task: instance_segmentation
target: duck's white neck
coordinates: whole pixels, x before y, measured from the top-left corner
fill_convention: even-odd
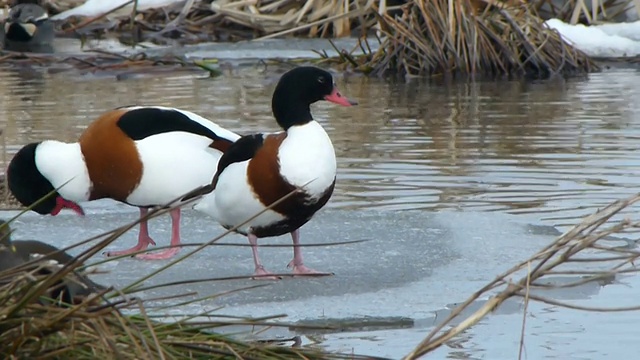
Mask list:
[[[35,161],[36,165],[43,176],[49,180],[56,189],[60,188],[57,192],[64,198],[75,202],[88,201],[92,185],[89,177],[87,168],[81,150],[79,143],[67,143],[56,141],[43,141],[37,148]]]
[[[295,186],[304,186],[310,195],[317,196],[323,195],[325,191],[333,182],[336,175],[336,160],[333,145],[328,135],[319,123],[315,121],[311,121],[303,125],[292,126],[287,131],[287,136],[282,143],[279,150],[279,157],[281,174],[291,184]]]
[[[326,134],[326,133],[322,126],[315,120],[312,120],[308,122],[300,125],[295,125],[290,127],[286,130],[287,134],[287,137],[298,136],[303,136],[307,137],[314,133],[319,134],[321,133]]]

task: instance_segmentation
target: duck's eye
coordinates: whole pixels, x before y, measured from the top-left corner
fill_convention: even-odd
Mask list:
[[[323,83],[325,82],[325,78],[323,77],[319,77],[318,80],[318,82],[322,84]]]

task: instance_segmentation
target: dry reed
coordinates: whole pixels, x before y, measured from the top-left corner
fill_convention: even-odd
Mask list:
[[[355,23],[364,19],[364,23],[358,24],[366,27],[375,24],[370,16],[366,22],[363,16],[373,6],[374,0],[318,0],[301,2],[294,0],[268,0],[259,2],[248,1],[214,0],[211,5],[213,12],[221,15],[232,22],[257,31],[263,34],[273,34],[296,33],[311,37],[338,37],[349,36]]]
[[[89,18],[73,17],[65,19],[60,26],[64,35],[73,33],[83,36],[101,36],[107,33],[116,33],[122,38],[132,37],[134,42],[146,40],[160,42],[172,40],[182,43],[196,43],[206,41],[228,41],[266,36],[274,37],[289,34],[311,37],[345,37],[357,30],[363,31],[376,24],[371,10],[375,0],[317,0],[302,2],[294,0],[239,1],[216,0],[210,3],[188,1],[184,4],[175,4],[160,9],[134,10],[130,12],[117,11],[116,6],[112,11]],[[107,14],[112,18],[107,21]]]
[[[547,28],[528,6],[521,4],[512,5],[486,0],[441,0],[427,1],[413,0],[404,6],[402,16],[393,17],[385,14],[379,17],[380,30],[385,37],[378,51],[364,55],[365,60],[357,61],[357,69],[379,75],[390,73],[408,76],[418,76],[460,74],[497,76],[502,75],[521,75],[535,77],[547,77],[557,74],[567,75],[595,71],[599,68],[583,53],[562,40],[558,33]]]
[[[236,38],[252,38],[256,36],[277,36],[289,34],[312,37],[340,37],[352,35],[357,31],[361,35],[376,25],[373,9],[381,15],[388,14],[390,9],[397,14],[398,5],[412,0],[314,0],[308,1],[286,0],[230,0],[196,1],[190,0],[183,4],[179,3],[162,8],[139,11],[121,11],[115,14],[115,22],[105,22],[103,27],[94,27],[83,34],[91,33],[95,35],[107,31],[125,34],[134,30],[143,36],[158,40],[164,36],[189,42],[220,40],[230,40]],[[570,24],[580,23],[587,24],[625,20],[629,15],[639,15],[638,0],[472,0],[475,10],[484,8],[485,4],[504,5],[525,4],[543,19],[558,18]],[[84,0],[0,0],[0,6],[5,8],[16,2],[30,1],[42,4],[53,15],[82,4]],[[102,18],[104,14],[88,19],[69,18],[63,21],[62,27],[68,34]]]
[[[475,324],[510,298],[522,298],[526,301],[537,301],[557,306],[588,311],[623,311],[640,310],[640,306],[621,308],[590,308],[556,300],[539,295],[543,291],[552,288],[572,288],[589,282],[608,279],[618,274],[628,274],[640,271],[633,263],[640,257],[640,250],[621,247],[606,240],[611,234],[634,232],[640,231],[640,221],[627,218],[615,222],[612,218],[623,210],[640,200],[640,194],[626,199],[617,201],[587,217],[580,223],[557,238],[549,245],[528,259],[516,265],[476,292],[458,307],[444,320],[430,332],[427,336],[405,359],[416,359],[432,351]],[[461,321],[456,321],[459,325],[453,325],[452,320],[457,317],[475,301],[488,295],[492,295],[483,306]],[[546,281],[560,275],[570,275],[580,279],[573,282],[552,286]],[[597,264],[599,271],[586,266],[590,264]],[[509,280],[522,276],[516,281]]]
[[[561,5],[551,0],[522,1],[516,0],[437,0],[433,1],[407,0],[405,5],[388,7],[385,0],[318,0],[302,2],[291,0],[268,0],[259,2],[240,0],[217,0],[210,3],[189,1],[160,9],[136,10],[115,14],[108,13],[89,18],[72,17],[64,20],[60,26],[62,34],[79,36],[84,39],[116,34],[123,43],[132,44],[147,41],[162,43],[198,43],[210,41],[231,41],[245,39],[263,39],[287,36],[330,37],[370,34],[375,27],[385,37],[379,50],[358,58],[344,54],[341,58],[361,71],[378,75],[389,73],[410,76],[458,74],[499,76],[504,75],[520,75],[538,77],[578,74],[599,70],[598,66],[583,53],[564,42],[557,32],[546,28],[538,13],[559,17],[568,22],[590,22],[614,18],[629,6],[630,0],[600,1],[593,7],[587,7],[585,0],[574,0]],[[113,15],[109,20],[105,20],[108,14]]]

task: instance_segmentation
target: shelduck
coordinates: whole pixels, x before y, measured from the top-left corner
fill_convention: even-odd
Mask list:
[[[40,214],[56,215],[63,209],[70,209],[83,216],[84,212],[78,202],[109,198],[140,208],[140,218],[146,217],[149,208],[160,206],[176,199],[194,189],[210,183],[222,154],[239,136],[194,113],[173,108],[161,107],[129,106],[115,109],[105,113],[87,127],[77,142],[71,143],[49,140],[25,145],[11,160],[7,172],[9,188],[17,200],[25,206],[30,206],[56,189],[59,190],[32,209]],[[180,236],[180,207],[170,211],[172,221],[171,248],[161,252],[136,255],[142,259],[167,259],[179,252]],[[147,249],[149,244],[156,245],[149,234],[146,220],[141,220],[137,246],[126,250],[109,252],[107,256],[125,255]]]
[[[293,274],[325,274],[304,266],[299,239],[299,228],[309,221],[316,212],[326,204],[333,192],[336,176],[336,158],[331,140],[321,125],[312,118],[310,105],[320,100],[325,100],[344,106],[350,106],[358,104],[342,96],[338,90],[330,73],[315,67],[299,67],[285,73],[278,82],[272,98],[272,110],[277,122],[284,131],[270,134],[262,133],[241,137],[227,150],[220,160],[211,186],[202,192],[207,192],[193,208],[210,215],[228,230],[237,226],[295,190],[299,191],[234,231],[247,236],[252,249],[256,278],[276,279],[275,275],[265,269],[258,256],[257,245],[258,238],[271,237],[291,233],[294,247],[294,257],[287,267],[293,267]]]
[[[12,51],[28,52],[49,53],[54,51],[53,44],[55,33],[54,26],[44,8],[36,4],[30,3],[22,3],[12,7],[9,12],[8,17],[1,28],[4,49]]]

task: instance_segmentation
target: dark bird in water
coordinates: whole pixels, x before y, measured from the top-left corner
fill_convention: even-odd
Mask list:
[[[33,3],[21,3],[14,6],[10,9],[8,17],[0,29],[2,31],[3,47],[6,50],[22,52],[49,53],[54,52],[53,43],[55,33],[54,26],[45,9],[38,5]]]
[[[51,245],[35,240],[12,240],[10,225],[0,218],[0,284],[13,280],[12,276],[3,276],[5,272],[39,258],[49,255],[46,259],[42,259],[48,263],[44,266],[40,266],[43,264],[34,263],[33,268],[41,267],[38,271],[38,275],[48,275],[58,270],[60,266],[63,266],[72,262],[74,257],[66,253]],[[75,304],[80,302],[89,295],[105,289],[105,287],[94,282],[86,276],[74,271],[69,274],[62,280],[51,287],[50,292],[45,296],[68,304]]]

